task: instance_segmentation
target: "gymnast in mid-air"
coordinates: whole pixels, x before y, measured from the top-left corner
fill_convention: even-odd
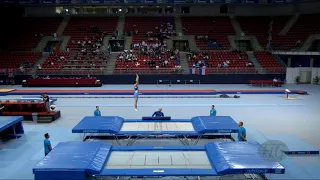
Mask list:
[[[134,105],[135,111],[138,111],[137,105],[139,96],[139,87],[138,89],[139,81],[139,77],[137,73],[136,76],[136,80],[134,81],[136,81],[134,85]]]

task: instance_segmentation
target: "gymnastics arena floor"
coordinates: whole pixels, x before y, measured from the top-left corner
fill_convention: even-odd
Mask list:
[[[320,112],[320,86],[314,85],[286,85],[282,87],[271,88],[251,87],[247,85],[174,85],[170,86],[164,85],[140,85],[140,90],[261,90],[282,90],[286,89],[307,91],[309,95],[302,95],[294,94],[290,95],[291,99],[284,98],[284,94],[238,94],[241,98],[212,98],[208,97],[172,98],[165,96],[165,98],[155,98],[160,96],[139,99],[139,112],[134,111],[132,98],[110,98],[110,95],[86,95],[48,95],[59,99],[55,102],[56,110],[61,110],[62,114],[61,118],[49,124],[34,124],[31,122],[23,122],[25,133],[21,138],[0,144],[0,179],[10,180],[17,179],[34,179],[32,169],[44,156],[43,144],[44,134],[48,132],[51,136],[50,139],[53,147],[60,142],[71,141],[82,141],[82,137],[78,134],[72,134],[71,130],[83,117],[92,115],[96,105],[100,106],[102,115],[111,116],[119,116],[129,119],[139,119],[143,116],[150,116],[157,108],[161,107],[166,115],[178,119],[189,119],[195,116],[199,116],[208,115],[212,104],[216,106],[217,112],[219,116],[230,116],[237,121],[243,121],[247,130],[248,140],[254,140],[262,143],[265,139],[276,136],[280,139],[287,139],[298,145],[301,141],[315,148],[320,148],[320,130],[319,132],[320,122],[319,118]],[[312,155],[308,156],[287,156],[280,162],[286,167],[286,174],[282,175],[272,175],[267,179],[319,179],[320,175],[320,159],[319,155]],[[0,89],[35,90],[40,90],[44,92],[51,90],[132,90],[132,85],[105,85],[102,87],[92,88],[23,88],[20,86],[0,86]],[[176,145],[180,141],[162,139],[157,141],[151,140],[138,141],[136,145]],[[208,179],[245,179],[248,177],[232,175],[227,177],[211,177]],[[21,97],[24,95],[10,95],[5,97]],[[203,140],[198,144],[207,144],[209,140]]]

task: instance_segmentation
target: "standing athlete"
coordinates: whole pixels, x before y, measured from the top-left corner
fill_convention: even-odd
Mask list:
[[[139,95],[139,87],[138,89],[139,81],[139,77],[137,73],[136,76],[136,83],[134,85],[134,107],[137,112],[138,110],[137,106]]]
[[[216,110],[214,105],[212,105],[211,108],[210,112],[210,116],[216,116],[217,111]]]

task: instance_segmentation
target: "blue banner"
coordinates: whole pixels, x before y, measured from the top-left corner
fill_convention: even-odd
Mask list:
[[[56,4],[66,5],[69,4],[254,4],[259,4],[261,0],[0,0],[1,3],[8,4],[49,4],[47,5]],[[268,0],[268,3],[285,3],[290,2],[293,0]]]
[[[295,0],[268,0],[268,3],[271,4],[280,4],[287,3],[291,3]]]

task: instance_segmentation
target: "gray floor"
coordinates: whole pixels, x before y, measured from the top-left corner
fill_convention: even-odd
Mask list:
[[[286,100],[283,95],[241,95],[240,99],[196,98],[187,98],[183,99],[171,98],[159,99],[155,98],[139,99],[139,112],[134,111],[133,106],[133,99],[103,98],[59,98],[56,103],[57,109],[61,110],[62,116],[60,119],[50,124],[34,124],[30,122],[24,122],[25,134],[22,138],[1,145],[0,150],[0,179],[33,179],[32,169],[43,157],[43,134],[47,132],[51,134],[51,141],[53,146],[64,141],[80,141],[82,136],[71,133],[71,128],[75,125],[85,116],[91,116],[94,110],[94,106],[99,105],[103,115],[115,115],[130,119],[139,118],[143,116],[150,116],[158,107],[162,107],[165,114],[174,118],[185,118],[189,119],[195,116],[208,115],[211,104],[215,104],[219,116],[230,116],[237,121],[243,121],[248,130],[257,130],[265,134],[293,134],[312,145],[320,149],[320,122],[319,118],[320,112],[320,86],[312,85],[287,85],[286,87],[278,88],[262,88],[265,89],[283,89],[288,88],[294,90],[306,90],[311,95],[291,95],[295,100]],[[140,85],[140,89],[213,89],[217,90],[248,89],[263,89],[258,87],[252,87],[245,85],[174,85],[170,86],[162,85]],[[97,88],[80,88],[83,89],[132,89],[132,85],[108,85]],[[0,86],[0,89],[7,88],[23,89],[19,86]],[[235,179],[246,178],[244,177],[226,177],[221,179]],[[159,140],[163,145],[170,144],[167,140]],[[27,89],[49,89],[47,88],[24,88]],[[52,89],[72,89],[70,88],[49,88]],[[318,158],[315,165],[319,165],[320,160]],[[254,139],[257,137],[248,137],[248,139]],[[145,143],[140,141],[137,145]],[[250,134],[256,136],[255,132]],[[148,140],[144,142],[149,145]]]

